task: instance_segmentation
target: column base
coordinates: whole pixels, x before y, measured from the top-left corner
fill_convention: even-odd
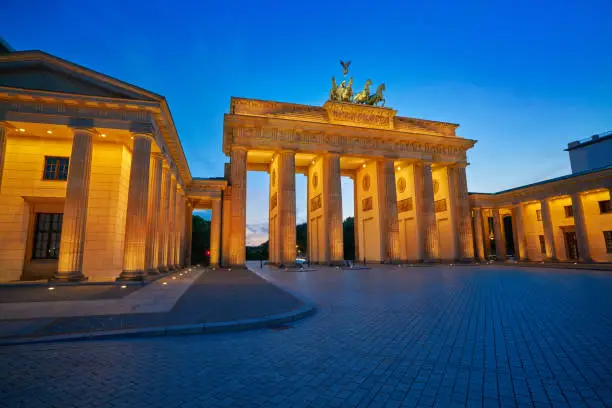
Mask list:
[[[168,268],[165,266],[159,266],[157,269],[159,274],[164,274],[169,272]]]
[[[142,270],[139,270],[135,271],[123,271],[117,280],[120,281],[142,281],[146,278],[146,273]]]
[[[89,280],[81,271],[73,271],[71,272],[57,272],[53,277],[49,279],[49,282],[80,282]]]
[[[156,268],[151,268],[146,270],[147,274],[147,275],[151,276],[155,276],[160,274],[159,270]]]

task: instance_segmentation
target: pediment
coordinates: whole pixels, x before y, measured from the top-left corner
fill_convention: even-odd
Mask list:
[[[158,101],[163,98],[145,90],[50,55],[37,51],[35,52],[19,52],[7,54],[0,56],[0,86],[25,89],[103,97]]]

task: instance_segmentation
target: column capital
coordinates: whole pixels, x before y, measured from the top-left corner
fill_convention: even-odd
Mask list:
[[[464,168],[464,169],[470,164],[466,161],[459,161],[461,162],[457,162],[450,164],[449,163],[449,167],[460,168]]]
[[[135,136],[136,135],[149,135],[152,137],[156,131],[151,123],[143,122],[132,122],[130,125],[129,131]]]
[[[152,152],[151,154],[151,158],[158,160],[161,160],[163,163],[163,161],[165,157],[161,152]]]
[[[231,149],[232,153],[234,151],[241,151],[248,152],[248,148],[243,146],[232,146]]]

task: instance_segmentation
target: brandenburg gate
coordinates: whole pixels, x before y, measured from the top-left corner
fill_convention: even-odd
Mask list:
[[[383,83],[373,95],[368,91],[372,81],[367,80],[363,91],[353,95],[351,78],[338,86],[333,78],[329,99],[322,107],[242,98],[231,98],[230,112],[224,117],[223,150],[230,157],[225,176],[230,183],[224,193],[222,211],[221,262],[229,266],[240,266],[245,264],[246,193],[247,171],[263,171],[269,174],[269,259],[272,264],[289,265],[296,263],[296,215],[295,174],[299,173],[307,176],[308,257],[312,263],[335,264],[343,262],[343,243],[341,177],[346,176],[354,180],[355,247],[357,260],[376,263],[412,262],[446,260],[470,260],[474,258],[471,218],[466,179],[466,153],[476,142],[456,135],[457,124],[398,116],[396,111],[384,106]],[[342,63],[346,77],[349,64]]]

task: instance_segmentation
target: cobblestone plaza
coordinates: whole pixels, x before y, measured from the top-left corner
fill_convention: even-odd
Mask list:
[[[552,269],[534,269],[493,266],[443,266],[404,268],[387,266],[366,270],[349,271],[327,268],[311,272],[288,272],[264,269],[262,273],[284,288],[317,303],[319,310],[315,316],[285,327],[227,334],[48,344],[8,347],[0,349],[0,370],[4,378],[0,386],[0,406],[13,407],[57,406],[240,407],[277,406],[289,407],[470,406],[603,407],[612,405],[612,298],[612,277],[609,273]]]

